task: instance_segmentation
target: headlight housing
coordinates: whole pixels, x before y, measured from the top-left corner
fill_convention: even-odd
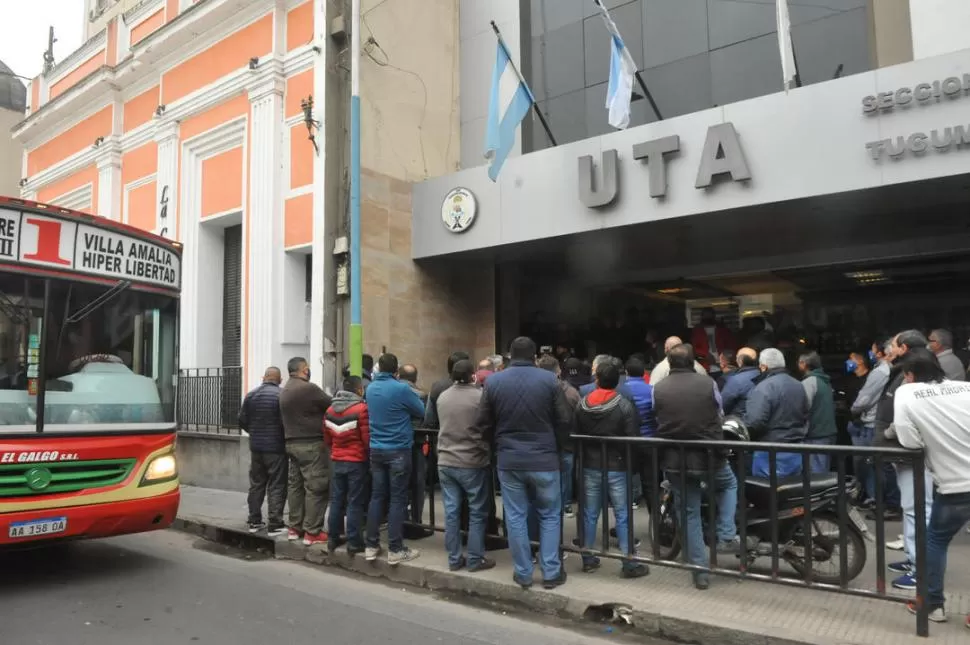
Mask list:
[[[173,480],[178,477],[178,472],[176,459],[174,453],[168,453],[154,458],[149,464],[146,470],[141,483],[142,485],[155,484]]]

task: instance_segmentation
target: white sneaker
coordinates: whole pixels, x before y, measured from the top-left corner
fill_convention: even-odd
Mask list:
[[[420,556],[420,551],[417,549],[407,547],[403,547],[400,551],[388,553],[388,564],[394,566],[395,566],[403,562],[414,560]]]
[[[381,552],[381,547],[366,547],[365,552],[365,560],[370,562],[371,561],[375,561]]]
[[[898,539],[886,543],[886,548],[892,550],[900,551],[904,550],[905,546],[904,540],[902,535],[898,535]]]

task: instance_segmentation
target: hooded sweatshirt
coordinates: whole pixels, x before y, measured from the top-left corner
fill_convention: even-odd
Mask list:
[[[367,462],[369,445],[369,422],[367,405],[361,397],[352,392],[341,390],[336,395],[326,414],[324,426],[324,441],[331,450],[331,460],[341,462]]]
[[[629,399],[621,395],[615,390],[599,388],[585,396],[577,408],[574,420],[574,434],[607,437],[640,437],[640,420],[635,406]],[[603,463],[603,452],[599,442],[585,441],[583,445],[583,464],[586,469],[617,471],[625,471],[627,467],[626,446],[620,443],[607,443],[606,464]]]
[[[822,369],[817,369],[808,373],[802,383],[810,406],[809,419],[809,428],[806,438],[810,440],[836,437],[838,431],[835,416],[834,397],[829,376]]]

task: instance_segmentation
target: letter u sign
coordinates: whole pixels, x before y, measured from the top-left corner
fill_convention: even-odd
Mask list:
[[[579,165],[579,196],[582,203],[588,207],[593,208],[609,205],[615,200],[618,194],[618,155],[616,149],[603,150],[601,163],[602,173],[602,180],[597,188],[595,187],[593,159],[590,155],[581,156],[578,161]]]

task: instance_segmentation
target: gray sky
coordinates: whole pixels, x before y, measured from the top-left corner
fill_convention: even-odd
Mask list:
[[[81,45],[85,15],[85,0],[0,0],[0,59],[18,75],[32,77],[40,73],[43,63],[42,55],[47,45],[48,27],[53,24],[57,41],[54,46],[55,61],[61,61]]]

